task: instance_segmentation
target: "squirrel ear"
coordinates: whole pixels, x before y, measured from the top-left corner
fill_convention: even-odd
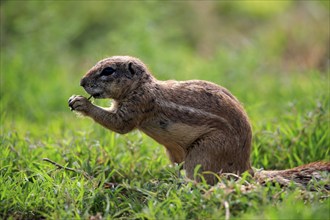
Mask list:
[[[130,72],[130,77],[139,76],[145,72],[146,71],[144,66],[138,62],[137,62],[133,60],[129,62],[127,67],[128,69],[129,74]]]
[[[133,67],[133,63],[131,61],[128,65],[129,72],[130,72],[132,76],[134,76],[136,72]]]

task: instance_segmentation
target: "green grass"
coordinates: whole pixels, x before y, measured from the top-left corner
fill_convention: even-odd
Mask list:
[[[284,190],[274,183],[259,187],[250,176],[236,182],[223,179],[221,185],[213,187],[186,179],[178,166],[171,165],[163,147],[138,131],[125,135],[118,135],[105,129],[86,118],[79,118],[68,109],[67,100],[72,94],[86,94],[79,85],[80,77],[100,59],[108,55],[127,54],[139,57],[148,65],[157,78],[182,80],[199,79],[212,81],[228,88],[244,105],[252,123],[254,134],[251,160],[254,167],[268,169],[284,169],[319,160],[329,160],[330,152],[330,97],[328,56],[329,50],[321,50],[328,46],[328,5],[323,2],[296,3],[292,1],[273,3],[270,9],[262,3],[259,8],[254,5],[212,1],[208,3],[212,10],[205,13],[204,5],[191,2],[151,2],[123,4],[116,2],[80,3],[78,8],[77,2],[3,1],[0,6],[1,34],[0,127],[0,219],[87,219],[93,216],[101,216],[106,219],[227,219],[288,219],[329,219],[329,192],[323,190],[321,182],[315,191],[305,191],[293,185]],[[59,169],[42,159],[47,158],[60,164],[87,173],[90,179],[80,173]],[[103,184],[111,182],[120,183],[115,188],[106,188]],[[96,104],[108,105],[110,101],[96,100]]]

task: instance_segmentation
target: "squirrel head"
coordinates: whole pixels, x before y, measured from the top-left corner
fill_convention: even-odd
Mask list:
[[[95,98],[101,98],[124,99],[127,94],[140,86],[145,83],[150,82],[154,79],[143,62],[136,58],[128,56],[113,56],[100,61],[88,71],[85,75],[81,80],[80,85],[91,95]]]

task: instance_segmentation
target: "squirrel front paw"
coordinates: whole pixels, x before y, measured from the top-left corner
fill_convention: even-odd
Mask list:
[[[79,95],[74,95],[69,98],[68,103],[71,110],[72,111],[76,111],[85,115],[87,115],[93,105],[86,97]]]

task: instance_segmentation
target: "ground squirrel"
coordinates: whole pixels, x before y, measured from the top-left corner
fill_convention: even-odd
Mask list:
[[[114,56],[100,61],[86,73],[79,84],[94,98],[106,98],[113,99],[112,107],[108,108],[103,108],[92,104],[86,97],[74,95],[70,97],[69,102],[71,109],[90,117],[103,126],[118,133],[124,134],[134,129],[138,129],[166,147],[169,158],[174,163],[182,163],[188,177],[194,179],[194,170],[197,165],[201,165],[201,171],[210,171],[214,173],[230,173],[241,174],[246,171],[253,173],[250,163],[250,157],[252,134],[251,126],[247,115],[240,103],[227,89],[210,82],[200,80],[182,81],[159,81],[151,74],[146,65],[137,58],[126,56]],[[206,181],[212,185],[217,181],[213,174],[204,174]],[[330,166],[327,162],[328,170]]]

